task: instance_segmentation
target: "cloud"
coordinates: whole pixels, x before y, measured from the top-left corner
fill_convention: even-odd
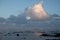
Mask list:
[[[43,7],[43,2],[41,0],[41,2],[33,5],[32,7],[26,8],[25,12],[26,14],[26,19],[29,20],[45,20],[49,18],[49,16],[45,11]]]

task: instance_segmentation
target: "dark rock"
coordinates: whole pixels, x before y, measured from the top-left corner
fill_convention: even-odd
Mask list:
[[[44,34],[40,35],[43,36],[48,36],[50,35]]]
[[[60,37],[60,33],[58,33],[54,36],[56,37]]]
[[[19,36],[19,34],[16,35]]]
[[[52,35],[48,34],[43,34],[39,36],[44,36],[55,37],[60,37],[60,33],[56,33],[55,35],[50,34]]]

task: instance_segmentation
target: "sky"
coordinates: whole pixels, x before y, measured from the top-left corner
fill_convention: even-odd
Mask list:
[[[5,17],[6,18],[10,16],[8,15],[16,15],[20,14],[24,12],[25,8],[32,6],[35,4],[40,2],[42,0],[0,0],[0,17]],[[49,14],[59,14],[60,16],[60,0],[43,0],[43,4],[45,11]]]

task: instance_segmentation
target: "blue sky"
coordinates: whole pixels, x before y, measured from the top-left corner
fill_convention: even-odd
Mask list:
[[[5,17],[6,19],[9,15],[13,14],[14,15],[22,14],[20,13],[24,12],[24,9],[30,6],[31,6],[36,3],[40,2],[40,0],[0,0],[0,17]],[[60,15],[60,0],[43,0],[44,2],[44,7],[45,11],[49,14],[54,14],[55,13]]]

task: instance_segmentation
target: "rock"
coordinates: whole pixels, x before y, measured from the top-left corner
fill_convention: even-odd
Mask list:
[[[16,35],[19,36],[19,34]]]

